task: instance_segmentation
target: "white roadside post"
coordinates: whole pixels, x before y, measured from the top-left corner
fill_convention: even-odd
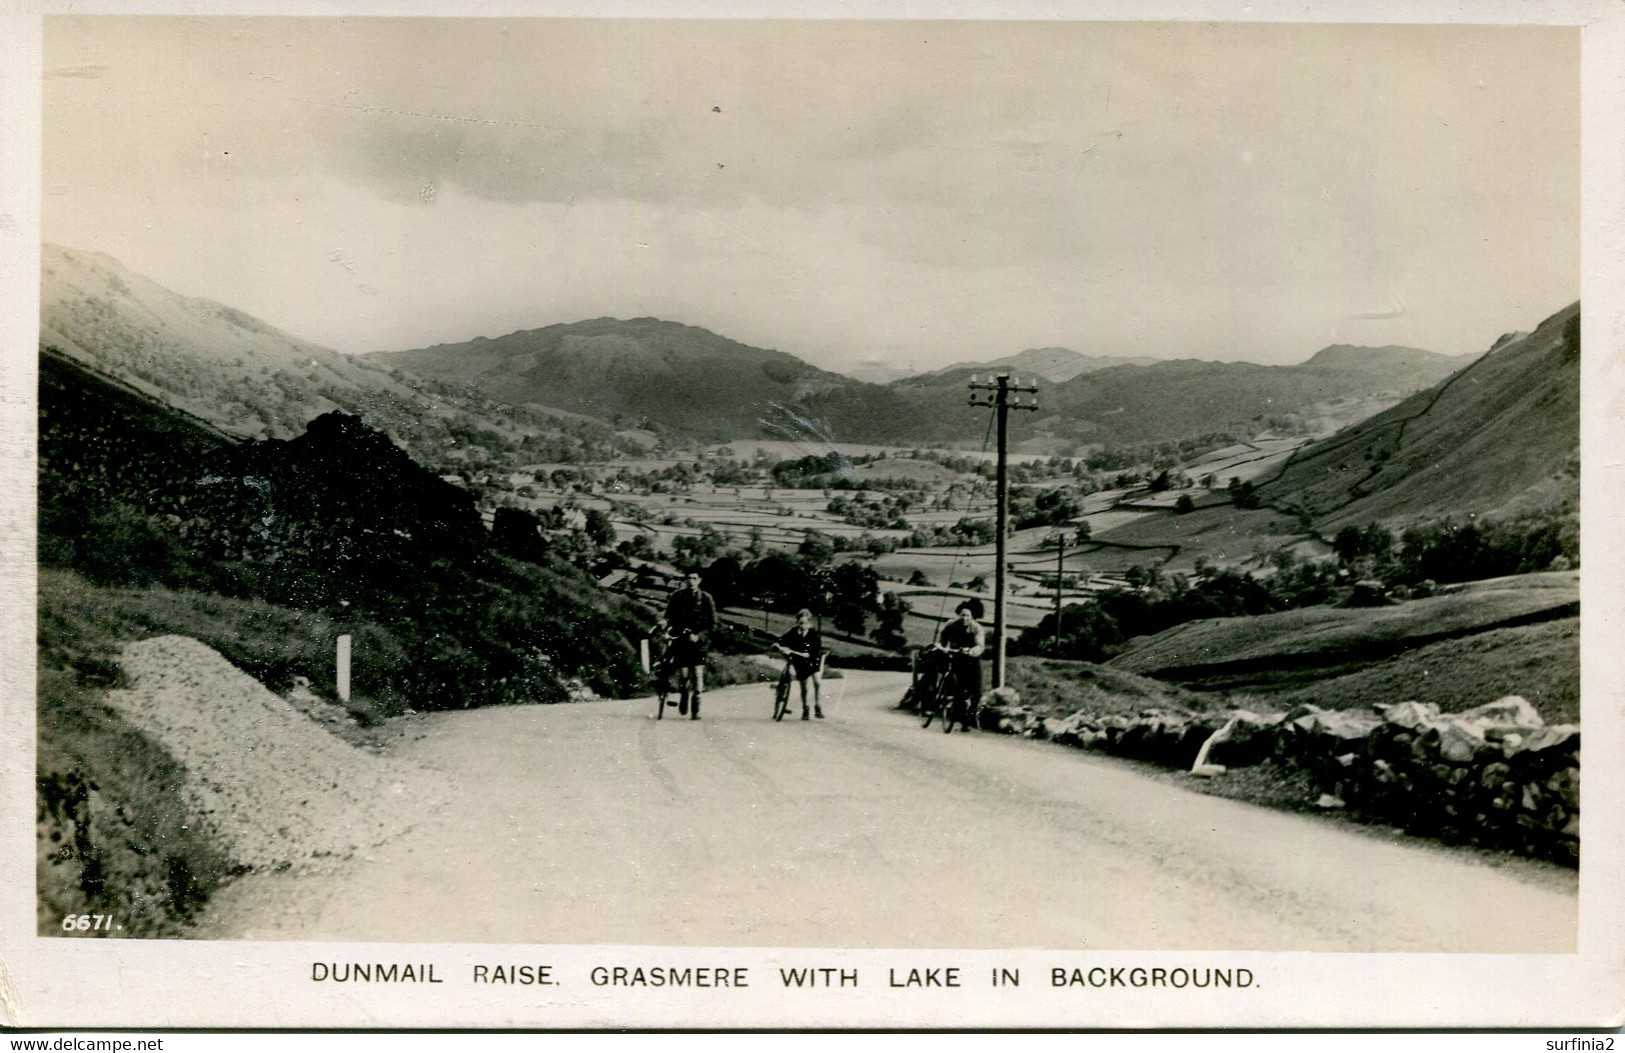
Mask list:
[[[351,653],[352,637],[349,633],[338,636],[337,647],[337,692],[341,702],[349,703],[351,695]]]

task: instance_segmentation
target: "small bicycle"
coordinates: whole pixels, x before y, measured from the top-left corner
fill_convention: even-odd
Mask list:
[[[795,682],[794,669],[794,659],[810,657],[804,652],[795,652],[781,645],[777,648],[786,658],[785,665],[775,686],[774,697],[773,721],[781,721],[788,712]]]

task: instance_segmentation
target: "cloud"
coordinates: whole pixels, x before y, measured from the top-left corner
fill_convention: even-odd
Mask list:
[[[1391,26],[534,19],[47,19],[44,148],[48,227],[67,244],[108,244],[162,279],[184,273],[194,290],[342,347],[394,347],[606,314],[653,314],[707,326],[755,344],[852,358],[890,349],[926,364],[1050,344],[1103,353],[1244,355],[1263,344],[1282,357],[1400,294],[1408,307],[1409,342],[1460,351],[1465,317],[1496,333],[1529,323],[1504,304],[1558,306],[1577,295],[1577,34],[1571,29]]]

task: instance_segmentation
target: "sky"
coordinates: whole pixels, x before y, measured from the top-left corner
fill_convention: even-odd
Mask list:
[[[1405,344],[1452,355],[1478,351],[1579,298],[1579,36],[1569,27],[1140,23],[298,18],[49,16],[45,23],[42,229],[46,241],[105,253],[179,292],[221,301],[313,342],[346,352],[397,350],[604,316],[669,318],[839,370],[882,360],[923,370],[1053,345],[1091,354],[1297,363],[1330,343]]]

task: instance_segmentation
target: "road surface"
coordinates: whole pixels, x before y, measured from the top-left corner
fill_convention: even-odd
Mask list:
[[[249,876],[221,893],[202,933],[217,938],[741,946],[1529,952],[1573,951],[1578,920],[1574,874],[1516,860],[1493,864],[1476,855],[1382,835],[1319,817],[1281,813],[1198,794],[1123,762],[1045,743],[980,732],[943,734],[892,708],[907,680],[898,674],[859,673],[831,682],[826,721],[772,723],[767,685],[709,693],[701,720],[652,720],[652,700],[491,709],[428,716],[395,750],[453,783],[453,805],[421,819],[409,833],[332,874]]]

